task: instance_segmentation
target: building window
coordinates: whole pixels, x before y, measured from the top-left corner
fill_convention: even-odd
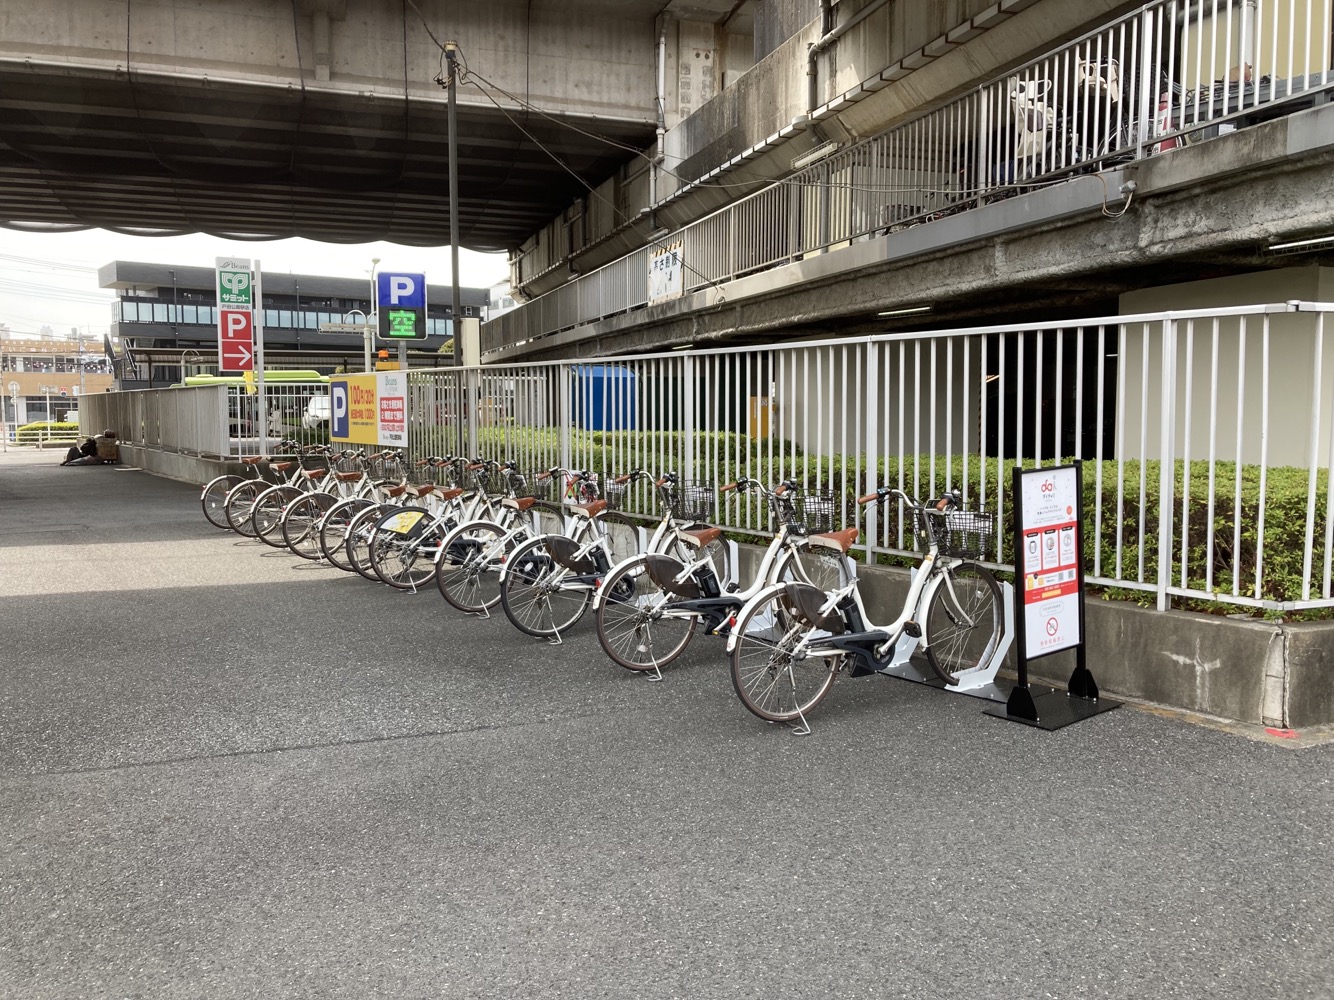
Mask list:
[[[152,303],[138,303],[138,322],[143,323],[152,323]]]
[[[198,315],[199,309],[195,306],[188,305],[183,307],[183,322],[187,324],[193,325],[198,323]]]
[[[152,307],[154,322],[164,324],[168,322],[168,312],[166,304],[153,304]]]

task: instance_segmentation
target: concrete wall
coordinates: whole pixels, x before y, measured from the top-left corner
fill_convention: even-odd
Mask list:
[[[1313,445],[1318,465],[1329,464],[1331,421],[1334,417],[1334,358],[1329,347],[1320,350],[1318,318],[1313,314],[1281,313],[1268,317],[1268,385],[1265,352],[1266,323],[1263,317],[1177,323],[1176,383],[1171,398],[1175,457],[1207,458],[1212,448],[1219,459],[1303,467],[1311,461]],[[1293,300],[1334,301],[1334,268],[1294,267],[1127,292],[1120,297],[1122,314],[1213,308]],[[1129,325],[1120,358],[1127,396],[1126,419],[1117,453],[1129,457],[1160,458],[1164,415],[1161,402],[1162,326]],[[1308,433],[1314,420],[1316,434]]]

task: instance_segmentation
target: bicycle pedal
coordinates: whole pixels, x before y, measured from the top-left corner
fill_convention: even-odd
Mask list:
[[[922,634],[921,626],[916,621],[909,621],[904,626],[903,630],[906,635],[913,638],[920,638]]]

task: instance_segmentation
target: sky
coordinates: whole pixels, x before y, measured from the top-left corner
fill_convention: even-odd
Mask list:
[[[74,327],[97,338],[109,332],[115,291],[98,288],[97,270],[115,260],[212,267],[217,257],[234,255],[261,261],[265,273],[285,272],[341,277],[369,277],[373,258],[381,258],[376,269],[425,274],[431,283],[446,284],[451,281],[449,248],[413,248],[385,242],[357,245],[335,245],[297,238],[264,242],[233,241],[200,234],[168,237],[140,237],[95,230],[75,233],[31,233],[0,228],[0,324],[7,324],[15,334],[36,334],[47,325],[58,335],[69,335]],[[509,278],[505,254],[484,254],[460,250],[461,284],[468,287],[488,287]]]

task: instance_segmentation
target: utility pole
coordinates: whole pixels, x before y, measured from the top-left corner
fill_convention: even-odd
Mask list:
[[[457,371],[464,363],[463,336],[459,265],[459,221],[457,131],[457,85],[458,81],[457,60],[458,42],[450,39],[444,45],[448,68],[448,116],[449,201],[451,260],[451,328],[453,343],[453,365],[455,369],[455,387],[461,402],[459,410],[460,418],[457,454],[472,454],[477,450],[470,434],[465,448],[464,421],[470,424],[468,390],[462,384],[462,373]]]
[[[364,337],[364,371],[369,372],[373,371],[372,362],[372,344],[374,333],[374,326],[372,318],[377,310],[376,270],[381,259],[372,257],[372,266],[370,274],[370,298],[367,312],[365,316],[366,322]]]

